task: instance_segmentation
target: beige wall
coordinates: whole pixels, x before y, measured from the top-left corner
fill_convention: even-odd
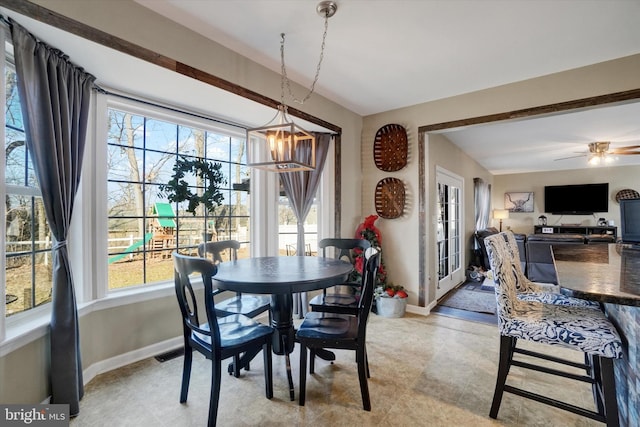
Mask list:
[[[362,134],[362,160],[363,168],[362,209],[363,215],[374,211],[372,194],[379,179],[389,175],[377,170],[372,163],[372,143],[377,129],[386,124],[395,123],[401,124],[407,128],[412,158],[408,166],[393,175],[406,181],[414,201],[418,200],[417,190],[420,177],[416,160],[418,139],[418,129],[422,126],[462,119],[512,111],[640,88],[640,54],[551,75],[421,104],[365,117]],[[409,288],[410,304],[415,304],[422,286],[427,297],[426,305],[434,302],[435,291],[433,257],[434,240],[432,234],[435,214],[433,201],[429,201],[424,217],[426,222],[428,248],[419,248],[418,241],[419,218],[416,206],[411,206],[403,218],[391,220],[379,220],[379,225],[384,236],[385,258],[391,281],[405,284]],[[434,194],[433,173],[434,165],[453,159],[451,172],[467,177],[469,172],[467,164],[472,159],[460,160],[465,156],[443,152],[438,159],[429,158],[426,163],[425,184],[427,195]],[[473,186],[466,181],[465,207],[467,234],[473,221],[471,206]],[[414,262],[416,249],[426,251],[426,267]],[[424,282],[420,283],[420,267],[427,272]],[[480,168],[474,172],[482,176],[488,173]],[[619,185],[612,181],[610,188],[614,189]],[[499,190],[493,189],[493,195],[498,194]],[[389,245],[394,251],[386,250]],[[431,82],[424,82],[425,86]]]
[[[503,228],[510,227],[514,232],[528,234],[533,233],[533,226],[538,224],[538,216],[545,214],[549,225],[559,225],[563,223],[577,223],[587,226],[595,226],[599,217],[613,220],[619,228],[620,214],[619,205],[615,200],[616,192],[626,188],[639,190],[640,166],[622,166],[618,167],[594,167],[586,169],[563,171],[551,171],[536,173],[501,175],[494,177],[494,184],[492,190],[492,206],[496,209],[502,209],[504,205],[504,192],[534,192],[534,213],[510,213],[509,219],[503,220]],[[544,186],[551,185],[590,184],[593,183],[609,183],[609,211],[605,213],[598,213],[594,215],[555,215],[544,213]],[[492,220],[495,226],[497,227],[497,220]]]

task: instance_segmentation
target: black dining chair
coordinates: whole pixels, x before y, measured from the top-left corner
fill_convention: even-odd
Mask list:
[[[325,288],[322,293],[312,298],[309,303],[312,311],[348,314],[356,315],[358,310],[358,299],[355,292],[360,292],[361,282],[352,282],[334,286],[329,293]],[[359,239],[331,238],[321,240],[318,244],[318,248],[321,249],[323,257],[328,257],[333,249],[336,259],[341,259],[349,262],[353,264],[358,253],[361,253],[371,246],[369,240]]]
[[[366,328],[372,305],[375,280],[380,262],[380,250],[372,247],[365,250],[366,261],[363,271],[362,294],[358,304],[357,315],[344,314],[325,312],[308,312],[305,317],[296,334],[296,339],[300,344],[300,380],[299,405],[304,406],[306,395],[307,359],[307,349],[310,349],[309,373],[314,374],[314,362],[316,351],[323,349],[339,349],[354,350],[356,354],[356,359],[362,399],[364,410],[371,411],[371,405],[367,379],[369,375],[366,348]]]
[[[269,312],[271,299],[269,295],[263,295],[243,294],[236,291],[236,295],[219,302],[216,305],[216,311],[220,317],[235,314],[241,314],[253,318],[265,312]],[[201,243],[198,247],[198,256],[205,257],[210,254],[214,263],[217,264],[224,261],[222,254],[226,251],[229,251],[229,260],[237,260],[237,250],[240,249],[240,242],[233,240],[227,240],[223,241],[218,241]],[[214,296],[227,291],[216,289]]]
[[[180,398],[180,403],[186,403],[192,367],[193,350],[198,351],[211,361],[211,386],[208,421],[208,426],[216,426],[221,380],[221,361],[230,357],[236,358],[242,353],[263,351],[266,398],[271,399],[273,395],[272,370],[272,352],[271,348],[273,329],[250,318],[239,314],[218,317],[215,308],[212,280],[217,271],[217,266],[207,259],[182,255],[173,252],[175,275],[175,290],[182,317],[182,321],[185,350]],[[190,275],[199,274],[204,285],[204,295],[200,299],[192,286]],[[204,319],[199,318],[198,306],[204,307],[205,314]]]

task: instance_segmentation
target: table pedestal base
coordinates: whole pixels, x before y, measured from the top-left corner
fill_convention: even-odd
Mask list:
[[[293,380],[289,354],[293,352],[295,343],[295,330],[293,320],[293,298],[291,294],[272,294],[271,299],[271,326],[275,329],[272,341],[272,349],[274,354],[285,356],[285,361],[289,391],[291,402],[295,399]],[[259,350],[255,351],[244,353],[240,359],[238,370],[243,369],[248,369],[249,362],[258,354]],[[331,362],[335,360],[335,354],[330,351],[322,349],[316,349],[316,355],[322,359]],[[229,374],[234,373],[234,367],[232,362],[228,367]]]

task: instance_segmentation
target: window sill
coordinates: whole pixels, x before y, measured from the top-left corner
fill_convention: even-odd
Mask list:
[[[32,309],[27,312],[17,314],[6,319],[6,334],[5,339],[0,345],[0,358],[23,346],[44,336],[48,333],[51,315],[51,303],[44,306]]]
[[[51,314],[51,304],[13,316],[7,320],[6,329],[6,338],[0,345],[0,358],[24,346],[45,336],[49,333],[49,329]],[[153,300],[175,295],[173,282],[166,282],[160,284],[113,292],[101,299],[78,305],[78,314],[80,318],[93,312],[120,306]]]

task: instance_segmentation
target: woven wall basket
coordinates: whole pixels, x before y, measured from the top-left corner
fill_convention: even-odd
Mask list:
[[[392,219],[400,217],[403,214],[405,206],[405,188],[404,184],[400,179],[391,177],[381,179],[376,186],[375,195],[375,206],[377,214],[381,217],[387,219]]]
[[[386,124],[377,131],[374,142],[373,153],[374,161],[377,168],[383,171],[390,172],[398,171],[407,165],[408,149],[408,141],[406,129],[402,126],[398,124]]]

